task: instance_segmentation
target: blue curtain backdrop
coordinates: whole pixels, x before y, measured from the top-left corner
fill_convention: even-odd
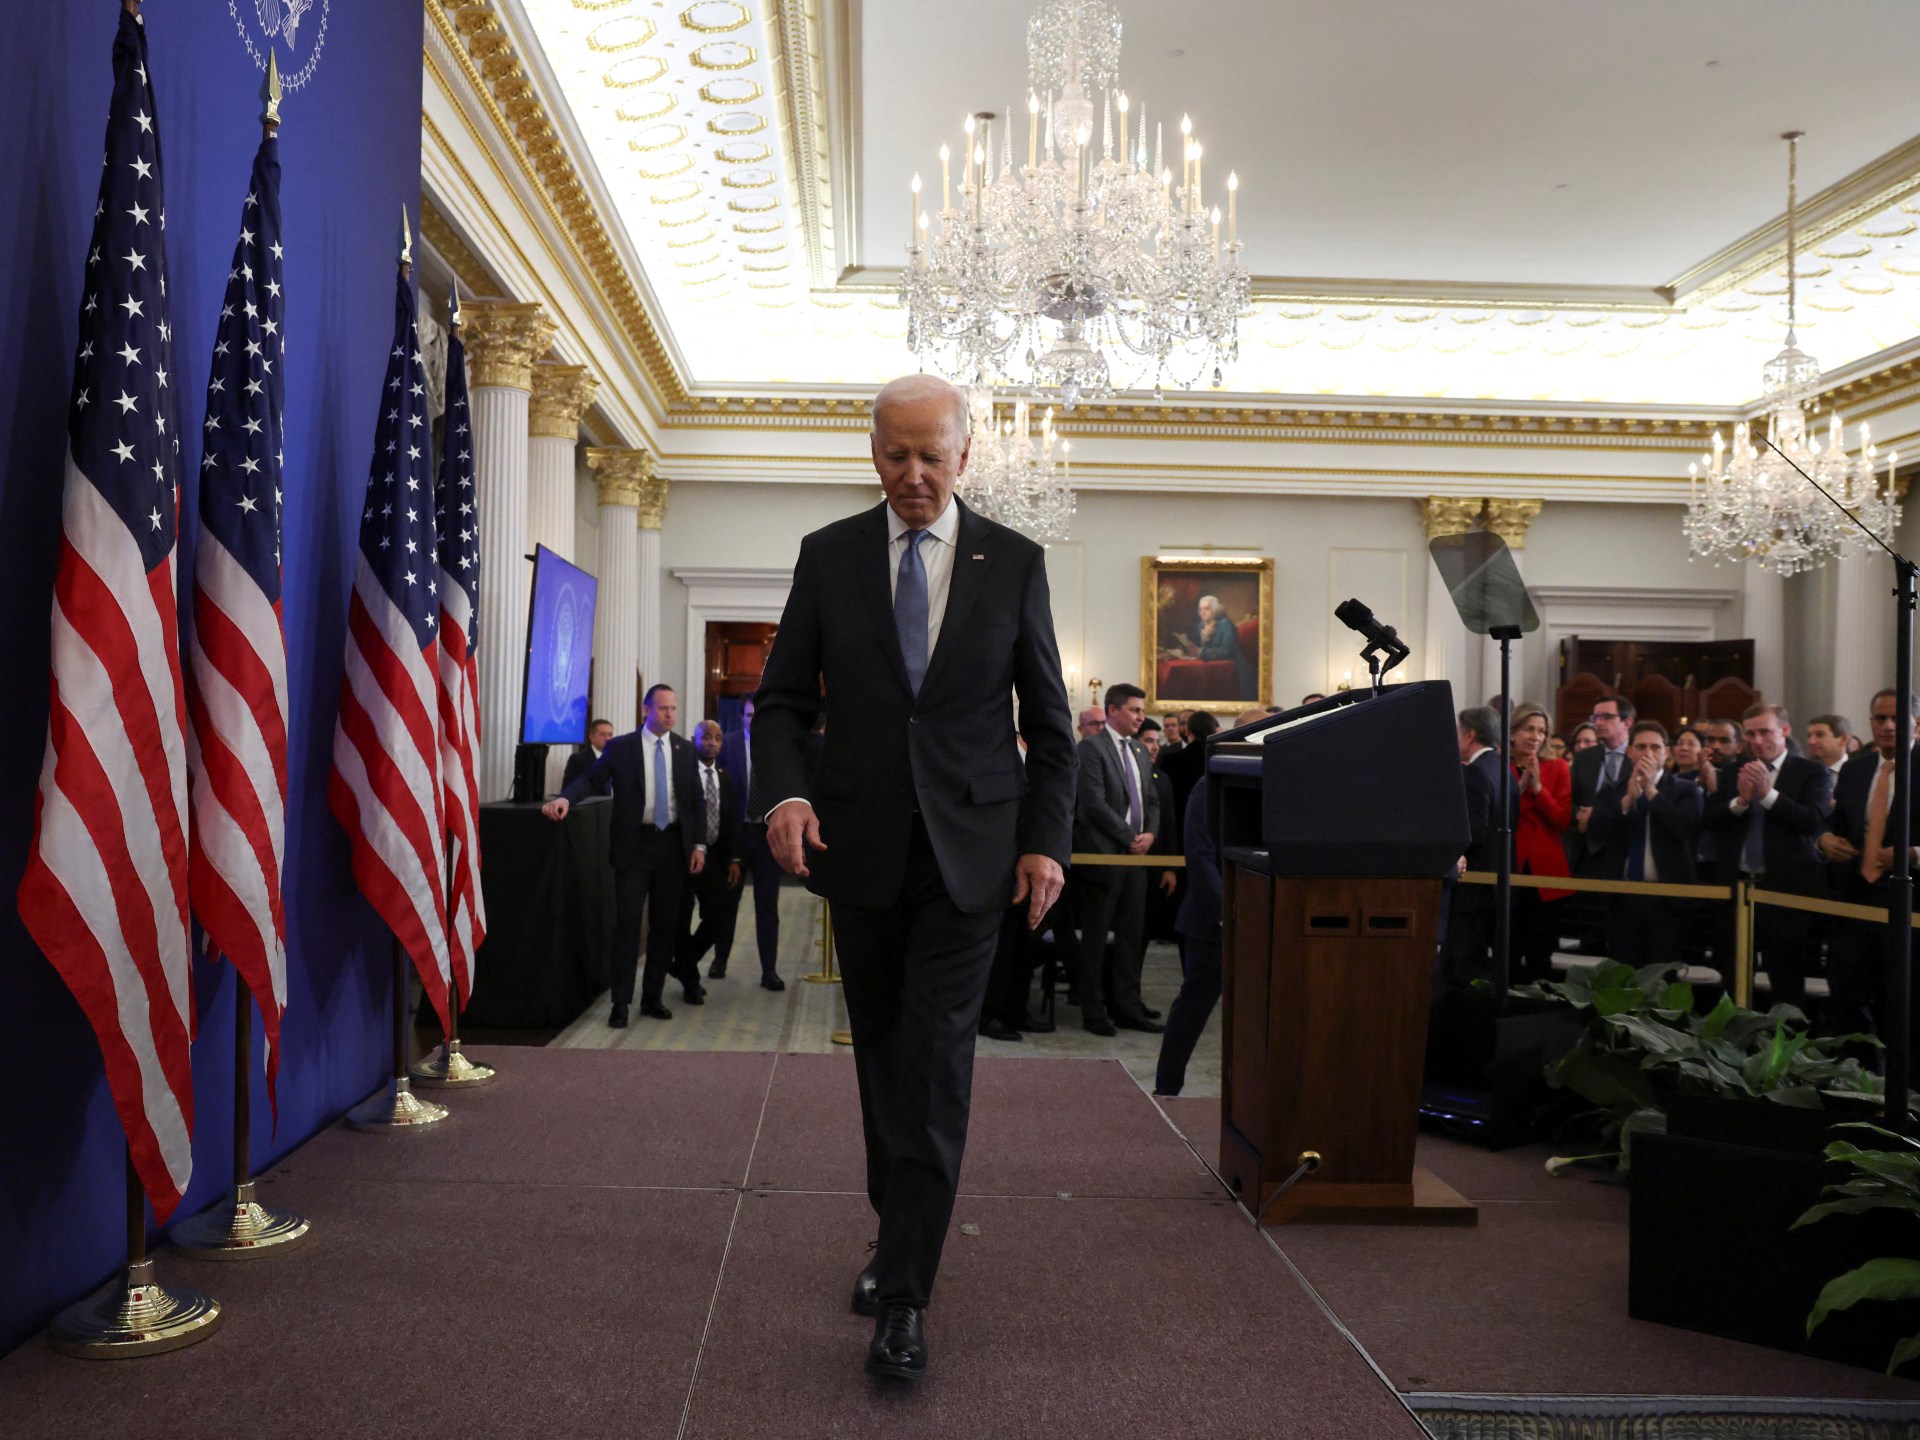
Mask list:
[[[7,44],[0,58],[0,490],[0,605],[7,703],[0,706],[0,1142],[0,1353],[31,1336],[59,1308],[110,1276],[124,1251],[122,1135],[109,1101],[97,1044],[79,1009],[20,925],[11,902],[28,851],[46,721],[50,608],[79,286],[99,176],[118,5],[112,0],[30,0],[7,7]],[[289,650],[291,734],[286,892],[290,958],[276,1134],[256,1067],[252,1141],[257,1164],[282,1155],[362,1098],[382,1079],[389,1053],[390,940],[351,882],[345,841],[324,802],[352,557],[390,328],[396,233],[403,202],[418,219],[423,10],[416,0],[330,0],[322,58],[308,86],[284,99],[281,141],[288,305],[284,618]],[[183,429],[198,436],[212,337],[258,130],[260,77],[234,24],[256,6],[166,2],[145,7],[165,166],[171,307]],[[231,969],[196,960],[195,1175],[181,1218],[215,1201],[230,1178],[233,981]],[[192,484],[198,439],[187,438],[182,472]],[[313,6],[299,45],[304,60],[321,7]],[[190,536],[194,496],[181,509]]]

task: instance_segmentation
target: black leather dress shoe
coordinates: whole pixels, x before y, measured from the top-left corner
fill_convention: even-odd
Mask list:
[[[639,1008],[642,1015],[647,1018],[664,1021],[673,1019],[672,1012],[662,1004],[656,1001],[642,1001]]]
[[[706,977],[709,981],[726,978],[726,965],[717,963],[710,966]]]
[[[1023,1012],[1011,1022],[1014,1029],[1025,1033],[1050,1034],[1055,1032],[1056,1027],[1054,1022],[1034,1017]]]
[[[853,1290],[851,1307],[854,1314],[870,1317],[877,1316],[879,1309],[877,1273],[870,1265],[857,1276]]]
[[[996,1017],[990,1017],[982,1020],[979,1027],[979,1034],[986,1038],[1004,1042],[1018,1042],[1023,1040],[1022,1032]]]
[[[783,992],[786,988],[785,982],[778,975],[762,976],[760,984],[763,989],[775,992]]]
[[[613,1002],[608,1024],[612,1028],[627,1028],[629,1021],[629,1008],[627,1004],[618,1002]]]
[[[1114,1023],[1105,1016],[1091,1016],[1084,1019],[1084,1027],[1089,1033],[1103,1037],[1114,1037],[1117,1033]]]
[[[927,1368],[927,1348],[923,1332],[923,1312],[919,1307],[899,1302],[889,1302],[881,1305],[864,1369],[868,1375],[916,1382],[924,1378]]]
[[[704,1004],[706,993],[703,987],[697,985],[683,989],[683,1002],[689,1005],[696,1006]]]
[[[1165,1026],[1143,1015],[1114,1017],[1114,1024],[1123,1028],[1151,1034],[1163,1033]]]
[[[1141,1012],[1148,1020],[1160,1020],[1164,1018],[1163,1012],[1157,1009],[1142,1005]]]

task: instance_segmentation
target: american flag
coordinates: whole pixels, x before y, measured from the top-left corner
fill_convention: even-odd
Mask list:
[[[480,554],[471,429],[457,292],[451,302],[444,427],[435,503],[438,536],[441,754],[445,787],[445,816],[448,836],[451,968],[461,1005],[471,997],[474,955],[485,936],[485,906],[481,887],[477,819],[479,800],[475,755],[480,743],[477,642]]]
[[[123,10],[113,49],[114,86],[105,140],[105,161],[83,281],[52,622],[51,701],[47,743],[36,802],[36,834],[17,900],[22,921],[76,997],[102,1045],[107,1078],[137,1172],[160,1221],[172,1214],[190,1180],[192,1123],[186,755],[175,594],[179,447],[167,307],[161,155],[143,26]]]
[[[203,426],[188,695],[192,826],[189,871],[192,906],[206,933],[208,952],[231,959],[263,1011],[269,1096],[275,1096],[280,1020],[286,1004],[285,929],[281,893],[287,778],[287,677],[281,614],[281,514],[284,306],[277,139],[266,138],[255,157],[217,330]]]
[[[443,1026],[449,1025],[449,967],[443,876],[443,806],[438,718],[438,566],[424,371],[418,344],[414,298],[404,263],[397,283],[395,329],[363,512],[349,611],[349,632],[329,788],[330,807],[352,841],[352,868],[362,891],[411,957]]]

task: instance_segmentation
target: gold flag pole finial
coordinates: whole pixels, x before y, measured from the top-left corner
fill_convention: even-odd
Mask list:
[[[410,269],[412,261],[412,242],[406,206],[403,202],[398,263],[404,268]]]
[[[463,313],[461,307],[457,279],[450,288],[450,328],[456,331],[463,325]]]
[[[279,106],[283,90],[274,49],[269,45],[266,72],[260,92],[263,108],[260,118],[265,138],[273,138],[281,122]]]

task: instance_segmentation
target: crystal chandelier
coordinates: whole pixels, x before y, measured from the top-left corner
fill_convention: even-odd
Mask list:
[[[1859,452],[1851,457],[1844,450],[1842,417],[1831,411],[1825,448],[1807,422],[1806,408],[1821,369],[1817,361],[1798,348],[1795,332],[1797,313],[1797,143],[1802,132],[1789,132],[1787,235],[1788,329],[1785,348],[1763,367],[1766,436],[1781,454],[1756,443],[1747,422],[1736,425],[1730,450],[1716,431],[1711,451],[1689,469],[1690,493],[1684,528],[1693,556],[1715,560],[1752,560],[1784,576],[1824,564],[1829,555],[1858,553],[1874,546],[1871,536],[1890,544],[1901,513],[1894,486],[1896,453],[1886,455],[1884,492],[1875,482],[1877,455],[1864,422],[1859,425]],[[1806,483],[1802,470],[1821,488]]]
[[[1036,437],[1030,401],[1018,398],[1004,420],[996,414],[996,392],[987,385],[970,387],[968,400],[972,445],[968,466],[955,487],[969,505],[987,518],[1020,530],[1042,543],[1068,540],[1076,502],[1070,484],[1070,442],[1058,442],[1058,461],[1052,409],[1044,411]]]
[[[1237,358],[1237,322],[1251,295],[1237,234],[1237,174],[1226,177],[1224,222],[1217,191],[1210,204],[1204,185],[1204,149],[1183,115],[1169,166],[1164,121],[1154,121],[1117,86],[1121,21],[1105,0],[1049,0],[1030,18],[1026,164],[1015,167],[1013,124],[1004,125],[997,157],[990,111],[967,118],[959,190],[953,191],[951,151],[942,146],[940,208],[931,217],[922,209],[920,177],[913,178],[913,225],[900,295],[908,314],[908,344],[923,363],[964,384],[979,385],[1004,377],[1056,393],[1064,406],[1141,382],[1190,388],[1204,378],[1222,384],[1222,366]]]

